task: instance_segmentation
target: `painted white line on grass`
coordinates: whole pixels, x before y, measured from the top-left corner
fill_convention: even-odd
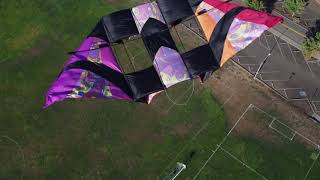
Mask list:
[[[317,155],[317,157],[312,164],[305,176],[304,179],[305,180],[307,179],[311,171],[319,157],[320,154],[320,150]]]
[[[262,178],[262,179],[267,180],[268,180],[267,178],[260,173],[258,172],[254,169],[239,159],[231,153],[223,148],[224,147],[220,147],[221,150],[224,151],[224,152],[235,160],[237,161],[245,167],[249,169],[249,170],[253,172]]]
[[[200,133],[208,127],[210,121],[208,120],[195,134],[190,140],[190,141],[185,144],[184,146],[178,153],[175,157],[168,165],[160,175],[162,175],[165,170],[172,165],[173,162],[175,162],[177,158],[186,148],[188,146],[195,140]],[[230,89],[233,92],[231,96],[220,106],[220,109],[222,109],[224,105],[230,101],[236,92],[228,85],[225,83],[224,83],[226,87]]]
[[[279,122],[285,126],[289,129],[294,132],[298,135],[302,137],[302,138],[306,140],[316,147],[318,150],[320,146],[320,145],[313,141],[297,131],[288,126],[282,122],[281,121],[277,121]],[[253,106],[252,104],[253,108],[255,108],[262,112],[268,116],[272,118],[276,118],[270,115],[265,111],[261,109],[254,105]]]
[[[229,131],[227,134],[217,146],[217,148],[213,151],[212,152],[212,153],[203,165],[199,170],[193,179],[194,180],[198,177],[201,172],[206,166],[213,156],[219,149],[221,145],[225,142],[228,137],[232,132],[238,124],[240,121],[248,111],[253,105],[251,103],[242,114],[231,129]]]
[[[26,163],[24,154],[22,149],[19,143],[10,137],[5,135],[6,136],[0,136],[1,137],[7,139],[12,142],[17,146],[22,157],[23,168],[20,176],[20,180],[24,179],[23,178],[23,170],[25,169]]]
[[[275,122],[274,121],[278,122],[288,128],[288,126],[287,126],[274,118],[274,120],[269,124],[269,128],[270,128],[279,134],[288,139],[291,141],[292,141],[296,133],[295,131],[292,131],[293,133],[292,137],[289,137],[282,132],[276,128],[271,125]]]

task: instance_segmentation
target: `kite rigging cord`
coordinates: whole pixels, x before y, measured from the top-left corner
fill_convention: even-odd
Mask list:
[[[192,90],[190,95],[184,103],[179,103],[174,101],[170,96],[167,91],[167,89],[168,88],[164,87],[164,91],[166,95],[166,96],[170,102],[174,105],[179,106],[186,106],[188,104],[192,97],[194,93],[195,88],[195,84],[193,79],[193,82],[191,86],[186,90],[184,94],[186,94],[186,92],[188,92],[191,88]],[[181,39],[176,29],[174,28],[176,27],[172,27],[176,32],[182,45],[184,50],[185,50],[185,48]],[[154,65],[158,71],[159,72],[160,72],[159,68],[158,67],[157,61],[153,59]],[[165,86],[163,82],[160,73],[159,76],[159,77],[163,85]],[[142,29],[142,24],[141,26],[140,21],[137,25]],[[129,54],[130,57],[130,55],[127,49],[126,49],[128,54]],[[133,13],[134,18],[136,18],[134,14]],[[128,42],[127,40],[126,42]]]

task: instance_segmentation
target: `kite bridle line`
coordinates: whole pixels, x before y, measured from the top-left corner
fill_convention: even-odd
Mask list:
[[[187,102],[182,103],[178,103],[173,100],[169,95],[167,91],[168,88],[165,85],[165,84],[162,79],[161,75],[159,73],[160,73],[160,69],[156,60],[149,54],[150,57],[153,63],[153,65],[157,70],[158,72],[158,76],[163,86],[164,90],[163,90],[165,93],[168,99],[173,105],[180,106],[186,106],[191,99],[194,93],[195,86],[194,85],[194,79],[192,85],[184,92],[186,92],[190,90],[192,87],[192,91],[190,95],[186,101]],[[138,20],[138,25],[141,29],[142,32],[143,27],[140,23]],[[182,39],[181,41],[179,34],[179,39],[182,45],[183,45]],[[190,76],[191,78],[191,76],[188,70],[189,77]],[[127,41],[123,42],[122,40],[123,45],[124,43],[129,41]],[[132,15],[137,19],[134,14]],[[169,28],[165,30],[170,30]],[[166,32],[164,31],[159,31],[162,32]],[[185,66],[186,66],[184,62],[183,62]],[[177,31],[175,32],[178,34]],[[127,53],[129,53],[128,50]],[[183,47],[185,50],[184,46]],[[162,16],[162,13],[161,14]]]

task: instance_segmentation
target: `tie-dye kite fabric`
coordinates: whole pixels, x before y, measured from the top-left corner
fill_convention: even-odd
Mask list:
[[[181,56],[177,51],[170,48],[165,47],[161,47],[155,57],[154,64],[161,78],[164,85],[168,88],[178,83],[188,80],[192,79],[191,78],[185,65],[184,64]]]
[[[282,19],[267,13],[244,8],[232,3],[216,0],[166,0],[157,0],[153,2],[146,3],[130,9],[118,11],[103,17],[101,19],[90,35],[72,55],[62,71],[47,93],[45,108],[57,102],[67,99],[91,98],[108,99],[118,99],[150,103],[155,95],[178,83],[203,76],[216,70],[238,52],[246,47],[262,34],[266,30],[282,22]],[[131,73],[124,73],[113,50],[113,45],[123,44],[132,37],[141,38],[153,62],[153,66],[146,69]],[[205,45],[183,53],[179,51],[171,35],[171,28],[191,18],[196,20],[207,41]]]
[[[245,48],[257,38],[262,35],[264,31],[276,25],[277,23],[282,22],[281,18],[266,13],[254,11],[250,9],[246,9],[239,13],[234,19],[229,30],[227,37],[225,41],[224,49],[221,61],[221,66],[229,59],[235,55],[236,53]],[[238,5],[217,0],[205,0],[201,2],[197,9],[196,14],[202,11],[207,11],[207,13],[199,15],[197,17],[208,41],[210,41],[211,35],[217,24],[226,13]]]
[[[106,79],[99,76],[94,73],[84,70],[80,69],[71,69],[69,70],[63,70],[57,79],[51,87],[48,92],[46,98],[46,103],[44,107],[47,107],[55,103],[63,100],[68,98],[72,98],[77,99],[86,97],[87,98],[96,98],[115,99],[119,99],[130,100],[131,98],[126,94],[118,87],[114,85]],[[65,66],[69,66],[68,65],[78,61],[90,61],[96,63],[100,63],[104,64],[112,69],[116,71],[121,72],[120,68],[116,60],[111,48],[108,43],[98,38],[92,37],[88,37],[72,56]],[[99,45],[107,46],[99,49]]]

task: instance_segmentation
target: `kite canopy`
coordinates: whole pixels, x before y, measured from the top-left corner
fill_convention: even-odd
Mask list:
[[[266,30],[283,21],[281,18],[236,5],[232,3],[215,0],[156,0],[156,1],[140,5],[131,9],[122,10],[102,17],[88,37],[72,55],[60,74],[47,93],[44,109],[57,102],[70,98],[76,99],[83,98],[116,99],[149,103],[155,95],[176,84],[184,81],[200,77],[203,81],[219,68],[238,52],[250,44]],[[127,73],[123,72],[113,51],[112,44],[118,44],[133,36],[141,38],[153,62],[153,66],[137,72]],[[203,32],[207,43],[201,46],[184,53],[180,53],[170,33],[170,28],[191,18],[195,18]]]

